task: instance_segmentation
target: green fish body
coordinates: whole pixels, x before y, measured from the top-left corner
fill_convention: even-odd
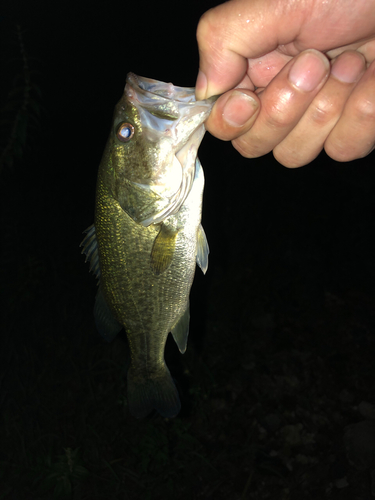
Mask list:
[[[94,313],[97,327],[102,336],[110,341],[124,326],[130,346],[131,362],[127,377],[129,406],[131,413],[137,417],[144,417],[155,408],[163,417],[173,417],[180,411],[180,403],[178,393],[164,360],[164,347],[170,331],[181,352],[185,352],[189,326],[189,295],[197,263],[205,273],[208,265],[208,246],[201,222],[202,200],[204,181],[203,171],[197,156],[197,151],[205,131],[203,123],[210,113],[214,99],[195,102],[194,88],[183,88],[130,74],[127,78],[124,94],[115,109],[113,124],[98,172],[94,225],[89,228],[82,244],[93,269],[99,280],[99,287],[95,302]]]

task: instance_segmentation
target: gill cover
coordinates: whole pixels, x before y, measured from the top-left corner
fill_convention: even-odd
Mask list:
[[[139,127],[137,139],[139,146],[139,161],[146,163],[139,171],[151,173],[145,178],[133,172],[122,180],[120,205],[134,221],[145,226],[159,223],[179,211],[190,191],[194,179],[197,151],[205,132],[203,123],[208,116],[216,98],[212,98],[202,101],[195,101],[194,88],[177,87],[169,84],[137,76],[131,73],[127,77],[124,95],[126,100],[137,112],[137,124],[121,124],[120,137],[118,137],[121,142],[130,142],[134,135],[130,126]],[[146,149],[146,142],[148,154],[141,155]]]

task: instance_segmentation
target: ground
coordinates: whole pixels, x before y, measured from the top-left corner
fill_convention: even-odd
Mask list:
[[[2,186],[4,242],[3,253],[4,312],[1,357],[1,465],[2,499],[86,499],[119,498],[156,500],[160,498],[203,499],[371,499],[371,474],[375,455],[374,344],[375,299],[373,287],[374,265],[372,257],[373,201],[368,191],[370,183],[352,184],[357,170],[366,180],[371,178],[371,162],[343,167],[319,164],[306,168],[305,174],[286,171],[268,158],[270,167],[267,176],[262,166],[247,174],[255,185],[240,188],[229,206],[223,208],[219,190],[212,193],[207,172],[207,196],[204,220],[211,248],[209,271],[205,277],[198,271],[191,295],[191,330],[187,354],[180,355],[172,340],[168,342],[166,358],[182,397],[182,412],[171,421],[154,414],[140,421],[128,414],[126,395],[126,369],[129,350],[123,333],[111,345],[102,341],[96,332],[91,312],[97,285],[78,250],[80,234],[64,235],[69,225],[54,225],[51,213],[40,223],[44,201],[34,204],[33,213],[38,220],[23,217],[33,198],[26,175],[17,209],[12,203],[14,174],[6,173],[7,189]],[[263,195],[249,202],[244,193],[257,190],[256,182]],[[207,162],[213,138],[209,139],[201,163]],[[229,192],[237,186],[234,178],[226,184]],[[34,243],[47,231],[42,246]],[[318,190],[323,175],[325,188]],[[226,176],[222,169],[218,183]]]

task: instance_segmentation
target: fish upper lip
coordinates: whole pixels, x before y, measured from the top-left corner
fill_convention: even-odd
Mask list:
[[[195,89],[192,87],[179,87],[169,83],[136,75],[133,73],[128,73],[126,80],[126,83],[132,87],[134,91],[142,93],[143,95],[152,99],[156,97],[160,99],[173,100],[179,102],[195,102]]]
[[[192,87],[182,87],[174,86],[173,84],[138,76],[133,73],[129,73],[126,80],[125,93],[127,98],[138,110],[141,114],[141,119],[144,130],[147,130],[152,141],[157,137],[152,134],[163,134],[172,138],[175,146],[179,148],[187,141],[189,135],[206,120],[211,111],[214,102],[216,98],[212,97],[206,100],[196,101],[195,96],[195,89]]]
[[[141,77],[131,72],[127,74],[126,85],[129,85],[135,93],[139,93],[151,99],[170,100],[176,101],[178,103],[191,103],[197,104],[201,102],[202,104],[207,105],[214,103],[219,96],[213,96],[205,100],[200,101],[196,101],[195,94],[195,87],[182,87],[174,85],[173,84],[144,77]]]

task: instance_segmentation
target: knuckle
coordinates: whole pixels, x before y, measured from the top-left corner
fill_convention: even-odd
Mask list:
[[[328,156],[334,160],[338,162],[347,162],[367,156],[371,152],[374,147],[374,139],[362,142],[345,137],[346,138],[337,138],[331,141],[327,141],[324,148]]]
[[[291,117],[290,112],[288,112],[289,99],[277,99],[272,102],[266,102],[262,103],[262,110],[266,117],[267,126],[272,130],[280,130],[286,127],[290,126],[291,121]]]
[[[300,167],[304,165],[309,162],[302,156],[300,151],[296,149],[286,150],[282,148],[275,148],[273,151],[273,155],[276,160],[282,165],[287,168],[296,168]]]
[[[329,136],[324,145],[325,151],[329,157],[336,161],[341,162],[346,162],[351,161],[362,156],[358,153],[361,146],[358,142],[358,138],[356,134],[352,135],[348,135],[348,133],[341,134],[335,133],[333,135]]]
[[[196,36],[198,43],[199,46],[203,45],[206,39],[208,34],[210,31],[210,24],[208,18],[208,12],[205,12],[201,17],[198,24],[197,29]]]
[[[216,47],[221,38],[219,31],[219,25],[215,22],[214,17],[214,9],[210,9],[203,14],[200,19],[197,28],[196,36],[198,44],[200,50],[205,50],[209,51]]]
[[[348,143],[344,143],[341,141],[337,141],[333,142],[327,142],[324,147],[325,151],[329,157],[338,162],[345,162],[350,161],[356,157],[354,148],[348,146]]]
[[[232,145],[243,157],[248,158],[256,158],[268,153],[271,149],[264,149],[264,143],[259,140],[249,140],[244,136],[240,136],[239,138],[232,140]],[[263,149],[256,145],[263,145]]]
[[[374,144],[375,135],[374,131],[375,117],[375,92],[359,92],[353,95],[346,109],[337,126],[328,137],[324,146],[326,153],[333,159],[340,162],[346,162],[366,156],[372,148]]]
[[[313,122],[317,125],[321,126],[325,125],[338,118],[340,113],[340,109],[336,106],[332,99],[331,99],[326,95],[318,95],[311,113],[311,118]]]
[[[375,95],[373,99],[369,98],[365,96],[358,96],[353,103],[354,112],[356,117],[360,120],[364,120],[367,122],[375,122]]]

